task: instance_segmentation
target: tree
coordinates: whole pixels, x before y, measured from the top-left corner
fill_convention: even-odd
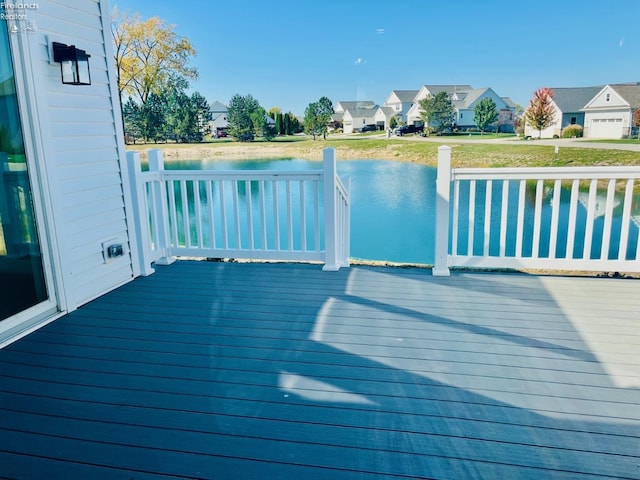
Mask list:
[[[263,107],[259,107],[253,111],[250,115],[251,120],[253,124],[255,134],[263,137],[269,141],[275,137],[276,133],[274,125],[267,119],[270,119]]]
[[[277,112],[275,118],[275,125],[276,133],[280,135],[284,134],[283,116],[281,112]]]
[[[474,121],[477,126],[482,132],[486,131],[487,127],[497,121],[499,116],[497,111],[495,102],[490,98],[482,98],[476,105],[474,109]]]
[[[323,96],[316,102],[309,104],[305,110],[304,125],[304,129],[306,133],[313,135],[314,140],[321,134],[326,141],[327,125],[331,119],[331,116],[334,112],[332,103],[328,98]]]
[[[398,126],[398,120],[396,116],[392,116],[389,122],[389,128],[394,129]]]
[[[198,74],[196,69],[188,66],[189,61],[197,52],[187,39],[176,34],[173,25],[169,25],[162,19],[155,17],[142,21],[139,15],[120,14],[116,8],[112,11],[111,31],[114,44],[115,62],[121,106],[123,94],[135,97],[144,107],[151,94],[160,95],[175,88],[179,84],[196,79]]]
[[[634,127],[638,128],[638,138],[640,141],[640,108],[639,108],[635,110],[633,117],[633,123]]]
[[[442,91],[434,96],[430,96],[424,99],[419,101],[420,111],[420,117],[423,121],[426,128],[434,127],[438,134],[443,133],[445,129],[454,123],[455,115],[455,111],[452,103],[447,93]]]
[[[130,97],[129,97],[122,110],[123,116],[124,130],[126,141],[132,140],[135,145],[137,139],[142,136],[142,122],[140,106]]]
[[[555,111],[552,99],[554,95],[553,90],[544,86],[534,92],[528,108],[526,111],[524,116],[525,122],[535,129],[539,131],[539,138],[541,138],[542,130],[548,128],[556,123],[555,116]]]
[[[330,121],[332,116],[334,112],[333,106],[331,101],[328,97],[324,96],[319,99],[317,104],[318,106],[317,110],[318,118],[318,122],[324,139],[326,140],[327,130],[327,126]]]
[[[141,105],[140,110],[140,117],[141,133],[146,142],[153,141],[157,143],[160,140],[165,140],[167,136],[166,127],[168,112],[168,103],[166,95],[159,95],[151,92],[145,104]]]
[[[237,94],[231,98],[228,109],[227,116],[229,126],[228,130],[231,135],[240,141],[248,141],[252,140],[255,133],[255,128],[252,116],[257,110],[261,108],[259,102],[249,94],[245,96]],[[261,110],[264,114],[264,109]]]
[[[285,113],[287,114],[284,114],[283,124],[284,130],[284,135],[290,135],[292,134],[291,123],[291,117],[289,113]]]

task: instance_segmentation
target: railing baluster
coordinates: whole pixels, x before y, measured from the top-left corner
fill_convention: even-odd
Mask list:
[[[575,240],[577,225],[577,212],[579,197],[579,180],[575,179],[572,183],[570,202],[570,207],[568,225],[566,252],[565,258],[570,259],[574,259],[574,252]]]
[[[259,186],[259,196],[260,216],[262,239],[262,249],[267,251],[268,247],[268,239],[267,230],[265,196],[265,181],[260,179]]]
[[[169,200],[171,211],[171,216],[170,220],[172,233],[171,245],[178,248],[180,244],[179,239],[178,218],[178,214],[176,198],[177,193],[176,192],[177,183],[173,181],[167,181],[166,184],[167,193]]]
[[[225,250],[229,249],[229,243],[227,223],[227,215],[225,193],[225,180],[219,180],[219,189],[221,212],[221,222],[223,241],[223,246]]]
[[[238,192],[240,184],[237,180],[232,180],[233,190],[233,196],[234,218],[234,222],[236,237],[236,249],[242,249],[241,232],[240,210],[239,203],[239,197]]]
[[[475,213],[476,182],[475,180],[471,180],[470,184],[469,199],[469,221],[468,242],[467,255],[472,256],[474,255],[474,247]]]
[[[526,196],[526,180],[521,180],[519,184],[518,197],[518,214],[516,244],[516,248],[515,257],[520,258],[524,256],[524,241],[524,220]]]
[[[314,241],[315,251],[321,251],[320,234],[320,183],[316,180],[314,183],[314,195],[315,199],[314,204],[314,228],[315,232]]]
[[[502,183],[501,217],[500,224],[500,252],[499,254],[502,258],[506,253],[507,234],[508,220],[508,214],[509,185],[509,180],[503,180]]]
[[[216,247],[216,234],[215,221],[216,217],[214,211],[215,204],[212,185],[212,181],[210,180],[206,182],[206,194],[207,198],[208,214],[210,226],[211,246],[210,248],[215,249]]]
[[[597,179],[592,179],[589,189],[589,196],[587,214],[587,221],[586,225],[583,258],[586,260],[591,258],[591,251],[595,218],[595,214],[597,205]]]
[[[453,255],[458,255],[459,218],[460,204],[460,182],[454,179],[453,186],[453,209],[451,213],[452,220],[451,251]]]
[[[306,210],[306,192],[304,179],[299,183],[300,187],[300,192],[301,226],[301,247],[302,251],[307,251],[307,233]]]
[[[485,217],[484,228],[483,251],[484,257],[489,255],[490,240],[491,232],[491,219],[492,207],[491,202],[493,186],[493,180],[487,180],[485,190],[485,206],[484,213]]]
[[[197,239],[197,248],[203,248],[204,244],[202,226],[202,213],[201,209],[200,188],[200,181],[196,180],[193,183],[195,206],[196,227]]]
[[[183,221],[184,235],[184,245],[187,247],[191,247],[191,239],[190,218],[188,208],[188,195],[186,181],[181,179],[180,186],[180,191],[182,206]]]
[[[622,260],[626,259],[631,222],[631,210],[633,201],[634,181],[633,179],[629,179],[626,184],[623,209],[621,235],[618,253],[618,260]]]
[[[274,213],[275,243],[275,251],[281,251],[280,238],[280,228],[278,203],[278,194],[277,181],[273,179],[273,203]]]
[[[246,180],[245,183],[246,199],[246,203],[248,223],[249,247],[253,251],[255,248],[254,236],[253,227],[253,219],[251,187],[252,182],[250,180]]]
[[[544,184],[543,180],[538,180],[536,188],[536,195],[534,211],[534,227],[532,251],[532,258],[539,258],[539,251],[541,235],[542,202],[543,198],[544,190]]]
[[[610,179],[608,185],[604,220],[603,235],[601,245],[600,259],[608,259],[609,257],[610,239],[612,231],[613,213],[615,198],[616,179]]]
[[[552,213],[550,237],[549,254],[549,258],[556,258],[557,245],[559,225],[559,215],[561,195],[561,180],[555,180],[553,189],[552,208]]]
[[[292,205],[291,182],[289,179],[286,183],[287,207],[287,220],[288,242],[288,251],[293,251],[293,224]]]

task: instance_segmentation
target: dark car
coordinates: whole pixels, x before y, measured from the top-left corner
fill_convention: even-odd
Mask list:
[[[217,133],[217,138],[223,138],[228,136],[227,132],[223,130],[218,130]]]
[[[400,136],[411,133],[417,133],[422,131],[424,127],[413,124],[411,125],[403,125],[395,129],[394,132],[395,135]]]
[[[367,124],[369,125],[364,125],[361,129],[360,127],[360,132],[364,132],[377,131],[377,126],[372,124]]]

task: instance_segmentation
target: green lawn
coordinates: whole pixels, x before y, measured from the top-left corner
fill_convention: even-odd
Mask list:
[[[320,138],[315,141],[300,136],[279,138],[271,142],[257,141],[245,143],[239,143],[229,139],[225,139],[197,144],[166,144],[128,145],[126,149],[139,151],[154,148],[178,150],[185,148],[211,148],[219,150],[217,154],[224,156],[224,151],[228,148],[231,156],[233,150],[240,148],[244,155],[255,153],[255,158],[278,156],[317,159],[322,158],[322,148],[331,147],[336,149],[338,159],[369,159],[398,160],[433,165],[437,163],[438,147],[445,144],[452,147],[452,166],[487,167],[528,166],[532,167],[549,166],[636,165],[640,165],[640,154],[633,151],[571,147],[561,148],[558,160],[554,158],[555,147],[551,146],[538,145],[534,142],[515,142],[507,144],[473,143],[451,137],[451,141],[437,142],[423,141],[419,138],[413,139],[382,138],[363,135],[345,137],[329,136],[326,141]]]

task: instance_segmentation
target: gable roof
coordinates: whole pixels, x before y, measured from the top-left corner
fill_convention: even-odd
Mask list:
[[[349,116],[352,118],[372,118],[375,114],[376,110],[369,108],[356,108],[352,109],[348,109],[344,111],[344,116]]]
[[[509,97],[501,97],[503,101],[504,101],[508,108],[514,110],[519,106]]]
[[[610,84],[609,86],[629,104],[633,108],[640,107],[640,83],[630,83],[628,84]]]
[[[374,101],[340,101],[336,106],[336,110],[340,111],[344,111],[350,109],[375,109],[377,106]]]
[[[227,106],[218,101],[214,101],[214,102],[210,104],[210,108],[211,112],[215,113],[220,112],[227,112],[228,109]]]
[[[424,85],[423,88],[428,90],[432,95],[436,95],[436,94],[444,91],[450,96],[454,93],[459,93],[465,91],[473,90],[473,87],[469,85]]]
[[[602,90],[603,86],[593,86],[591,87],[580,87],[558,88],[551,88],[554,93],[553,100],[560,111],[564,113],[568,113],[579,112],[583,108]]]
[[[415,98],[419,91],[417,90],[393,90],[389,96],[395,95],[400,102],[404,103],[413,102]]]

